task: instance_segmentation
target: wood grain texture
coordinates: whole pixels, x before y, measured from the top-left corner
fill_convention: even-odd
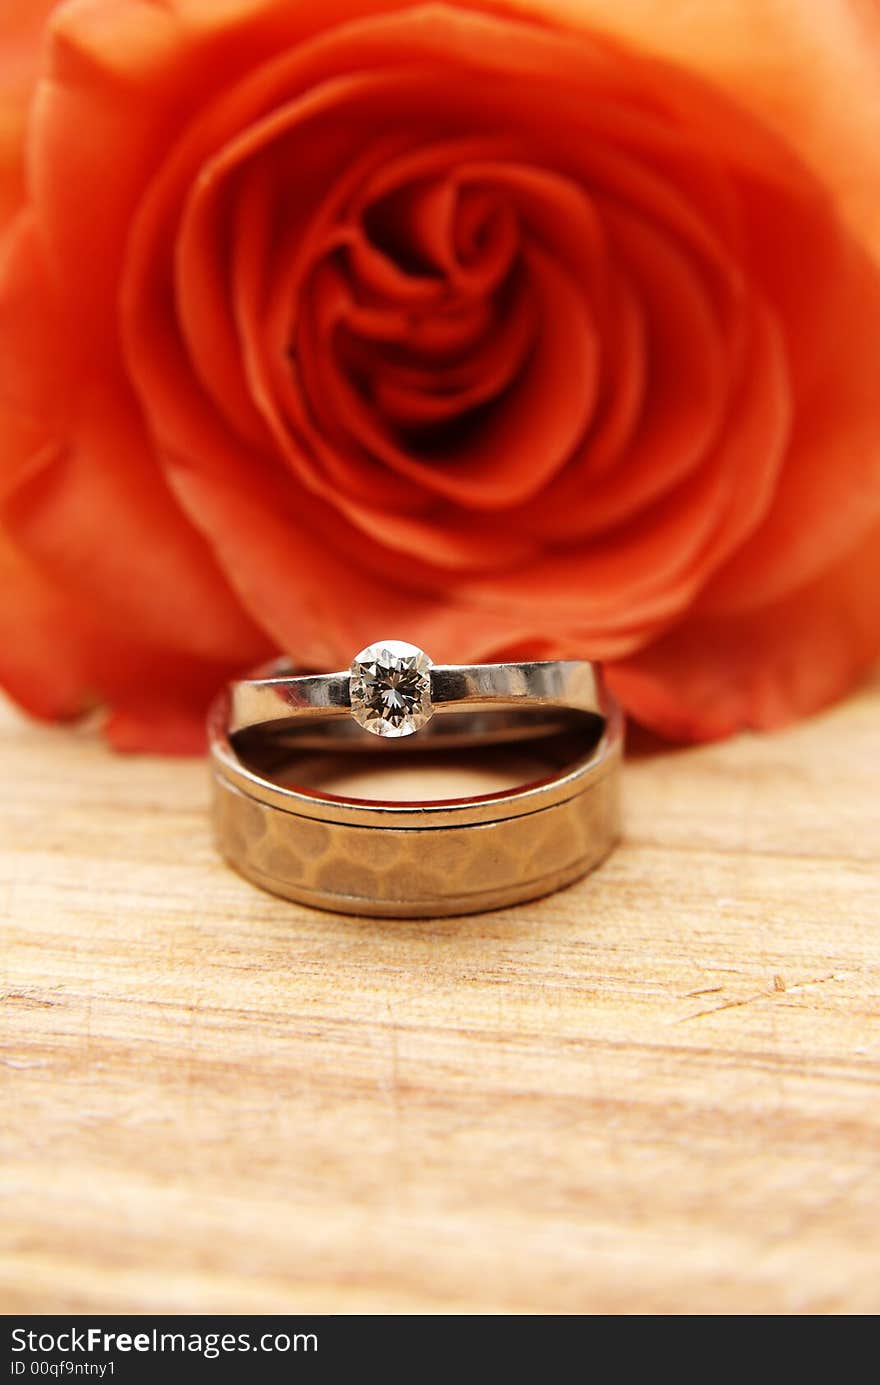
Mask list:
[[[3,787],[0,827],[0,1085],[0,1297],[4,1311],[823,1313],[880,1311],[880,687],[785,734],[633,759],[625,769],[626,841],[597,874],[554,898],[506,912],[442,922],[359,920],[316,913],[257,892],[216,860],[206,819],[207,777],[203,763],[116,757],[87,735],[29,725],[9,711],[0,720]]]

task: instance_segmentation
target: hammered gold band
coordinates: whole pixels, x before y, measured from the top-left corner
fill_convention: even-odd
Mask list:
[[[299,734],[295,719],[279,726],[235,730],[234,693],[226,689],[211,710],[209,729],[214,779],[214,822],[219,851],[236,870],[262,888],[305,904],[338,912],[389,917],[449,916],[499,908],[550,893],[578,879],[605,858],[619,835],[619,770],[622,748],[622,718],[595,670],[588,666],[595,683],[594,712],[576,712],[542,727],[543,739],[528,742],[544,768],[538,777],[498,792],[428,801],[369,800],[308,787],[299,776],[321,743],[325,754],[352,753],[348,727],[334,720],[318,728],[312,712]],[[531,732],[529,712],[507,712],[495,703],[499,729],[486,731],[488,717],[480,712],[460,712],[454,739],[459,748],[501,741],[518,742]],[[425,751],[446,754],[453,739],[445,717],[419,734],[418,747],[395,745],[393,759],[408,764]],[[385,762],[388,746],[367,759]]]

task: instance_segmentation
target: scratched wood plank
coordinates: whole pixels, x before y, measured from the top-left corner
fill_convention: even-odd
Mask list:
[[[0,1306],[4,1311],[868,1313],[880,1307],[880,686],[785,734],[636,758],[626,766],[627,841],[595,877],[554,898],[507,912],[448,922],[362,921],[314,913],[258,893],[218,863],[208,835],[204,765],[114,756],[88,735],[30,725],[8,710],[0,716],[3,791],[0,797],[0,1084]]]

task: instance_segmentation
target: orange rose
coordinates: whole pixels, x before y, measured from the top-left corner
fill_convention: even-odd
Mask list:
[[[2,421],[0,676],[24,705],[43,715],[67,715],[97,701],[110,706],[109,733],[118,745],[184,746],[214,684],[275,647],[315,666],[338,666],[377,634],[400,634],[451,662],[516,653],[602,657],[630,712],[666,733],[701,738],[808,713],[845,689],[880,648],[880,275],[868,229],[880,206],[875,22],[863,8],[720,1],[678,18],[643,0],[536,0],[522,12],[475,5],[389,5],[370,0],[241,0],[229,3],[68,0],[50,19],[27,123],[27,193],[20,188],[15,139],[0,140],[5,201],[20,200],[0,257]],[[3,51],[24,72],[32,50],[22,36]]]

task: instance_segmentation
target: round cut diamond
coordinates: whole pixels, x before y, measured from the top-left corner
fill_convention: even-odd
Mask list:
[[[430,674],[432,660],[417,647],[404,641],[387,640],[368,646],[357,655],[351,665],[350,698],[352,715],[359,725],[372,733],[387,737],[398,737],[410,735],[424,725],[433,714]]]

